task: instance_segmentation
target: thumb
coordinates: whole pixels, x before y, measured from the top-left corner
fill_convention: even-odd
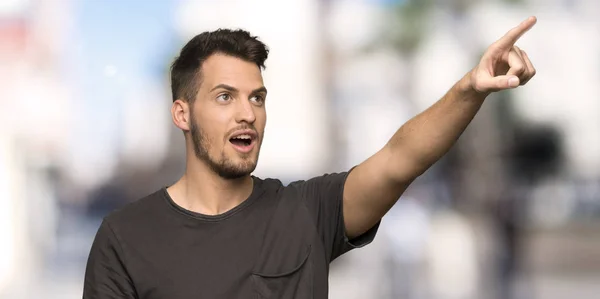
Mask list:
[[[484,84],[485,85],[490,89],[496,90],[500,90],[519,87],[520,83],[520,82],[519,78],[513,75],[499,75],[501,76],[496,76],[488,79]]]

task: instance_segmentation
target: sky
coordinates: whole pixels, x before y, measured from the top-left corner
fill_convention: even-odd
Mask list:
[[[124,102],[128,94],[137,94],[140,88],[153,84],[162,84],[173,50],[178,46],[177,35],[172,27],[177,1],[110,0],[112,1],[83,0],[72,2],[77,6],[73,9],[74,17],[71,56],[68,60],[73,70],[73,79],[76,90],[75,102],[77,115],[74,121],[77,125],[74,131],[72,151],[83,161],[94,161],[99,164],[116,161],[115,156],[121,145]]]

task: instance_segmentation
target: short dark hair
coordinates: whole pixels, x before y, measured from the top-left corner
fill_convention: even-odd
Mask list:
[[[239,29],[235,30],[227,29],[216,29],[218,30],[204,32],[193,37],[182,49],[179,55],[172,64],[170,77],[173,101],[182,98],[192,104],[198,92],[200,79],[202,63],[210,56],[217,53],[228,55],[242,59],[246,61],[255,63],[259,68],[264,69],[269,50],[266,45],[246,31]]]

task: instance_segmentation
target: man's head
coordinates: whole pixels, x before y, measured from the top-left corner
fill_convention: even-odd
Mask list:
[[[268,56],[268,49],[263,43],[245,31],[220,29],[212,32],[205,32],[196,36],[185,45],[171,67],[171,84],[173,96],[172,114],[174,123],[185,132],[188,147],[192,147],[196,157],[221,177],[229,179],[239,178],[250,174],[256,166],[266,123],[265,99],[267,93],[263,83],[261,71]]]

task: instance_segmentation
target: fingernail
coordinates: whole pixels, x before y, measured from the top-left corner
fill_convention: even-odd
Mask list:
[[[516,77],[511,77],[508,81],[509,88],[510,87],[517,87],[519,84],[519,79]]]

